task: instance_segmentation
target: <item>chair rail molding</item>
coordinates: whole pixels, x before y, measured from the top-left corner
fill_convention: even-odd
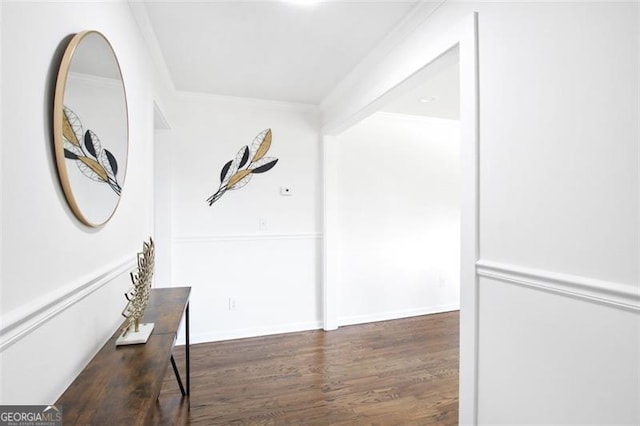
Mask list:
[[[640,312],[640,286],[600,280],[571,274],[560,273],[481,259],[476,264],[477,274],[481,277],[497,280],[508,283],[542,290],[595,302],[622,309]]]
[[[293,233],[271,234],[260,233],[258,234],[248,234],[226,235],[212,235],[190,236],[174,236],[172,240],[176,243],[208,243],[221,242],[244,241],[275,240],[298,240],[321,239],[323,237],[321,233]]]
[[[29,304],[21,306],[5,314],[0,317],[0,352],[13,344],[33,331],[37,328],[68,308],[79,302],[117,277],[133,268],[136,264],[136,255],[129,255],[98,272],[82,277],[75,282],[43,296]]]

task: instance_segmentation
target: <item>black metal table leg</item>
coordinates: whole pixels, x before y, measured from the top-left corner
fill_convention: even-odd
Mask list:
[[[174,373],[180,389],[183,396],[188,396],[190,393],[190,342],[189,331],[190,327],[189,320],[189,302],[186,306],[185,331],[185,353],[186,375],[186,390],[183,385],[173,354],[172,354],[170,359]],[[189,405],[190,407],[190,400]]]
[[[190,341],[189,334],[190,330],[189,303],[187,303],[186,310],[186,320],[185,325],[186,331],[185,335],[186,335],[185,347],[186,371],[186,395],[190,395]]]
[[[182,394],[184,396],[186,395],[181,378],[180,377],[178,369],[173,355],[172,354],[170,360],[172,365],[175,376]]]

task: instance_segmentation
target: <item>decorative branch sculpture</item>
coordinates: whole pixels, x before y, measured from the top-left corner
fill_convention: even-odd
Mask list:
[[[151,237],[148,242],[143,242],[143,251],[137,254],[137,274],[131,273],[131,278],[133,286],[125,295],[128,302],[122,313],[123,316],[128,319],[123,330],[123,336],[130,330],[133,325],[135,333],[139,331],[139,322],[144,314],[149,298],[154,267],[154,243]]]

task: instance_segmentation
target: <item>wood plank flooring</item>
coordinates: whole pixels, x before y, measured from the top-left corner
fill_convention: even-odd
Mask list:
[[[343,327],[331,332],[313,331],[193,345],[191,349],[191,398],[190,423],[196,425],[262,424],[279,425],[400,425],[458,424],[458,408],[459,312],[451,312],[390,321]],[[162,396],[178,395],[179,391],[172,370],[168,368],[163,387]],[[184,366],[183,348],[177,348],[175,355],[178,365]]]

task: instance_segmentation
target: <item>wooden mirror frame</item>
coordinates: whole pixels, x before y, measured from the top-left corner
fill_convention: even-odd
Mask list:
[[[76,218],[89,227],[99,227],[107,223],[114,215],[119,205],[121,198],[120,192],[124,186],[129,153],[129,128],[128,107],[126,91],[119,62],[111,44],[103,34],[94,30],[81,31],[73,36],[65,50],[58,73],[54,97],[53,114],[54,149],[58,173],[61,185],[67,201]],[[74,161],[74,153],[70,153],[65,147],[65,131],[72,132],[67,134],[78,135],[75,128],[70,125],[68,112],[79,118],[74,112],[68,109],[65,111],[65,97],[69,75],[75,54],[79,46],[89,35],[96,35],[100,37],[113,56],[122,91],[122,101],[124,108],[124,132],[126,133],[124,149],[125,157],[122,169],[119,168],[114,156],[110,151],[101,147],[99,138],[96,145],[91,144],[95,152],[95,146],[100,147],[100,152],[93,156],[95,160],[84,152],[86,146],[84,136],[80,142],[75,138],[77,145],[76,154],[82,153],[85,157],[76,156]],[[106,219],[92,220],[83,210],[79,204],[70,179],[69,170],[69,161],[75,162],[80,161],[91,171],[86,170],[82,172],[86,176],[94,171],[95,176],[106,179],[102,183],[108,184],[117,194],[116,202],[110,202],[107,208],[113,208],[109,213],[105,208]],[[122,170],[120,182],[116,176]],[[78,121],[82,130],[82,122]]]

